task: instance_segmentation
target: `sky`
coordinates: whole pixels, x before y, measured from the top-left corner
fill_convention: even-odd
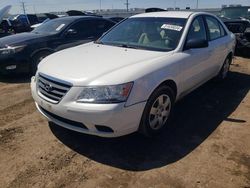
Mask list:
[[[125,4],[126,0],[0,0],[0,8],[1,8],[7,5],[12,5],[11,14],[17,14],[22,13],[21,1],[25,2],[25,6],[27,13],[34,13],[51,12],[55,11],[57,12],[70,10],[74,9],[75,10],[96,10],[101,8],[104,9],[125,9]],[[129,8],[140,8],[157,7],[164,8],[173,7],[177,7],[184,8],[188,6],[195,9],[197,0],[129,0]],[[198,0],[199,4],[199,8],[220,8],[221,5],[238,4],[246,5],[250,6],[250,0]]]

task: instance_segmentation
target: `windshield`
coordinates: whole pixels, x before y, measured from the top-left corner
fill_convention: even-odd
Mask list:
[[[178,18],[130,18],[121,23],[105,35],[99,40],[97,42],[107,45],[119,46],[121,47],[142,49],[160,51],[169,51],[174,50],[177,46],[179,42],[181,36],[184,29],[184,26],[186,22],[186,19]]]
[[[247,18],[249,19],[250,17],[250,7],[235,7],[233,8],[228,8],[222,9],[221,14],[221,16],[227,18],[232,19]]]
[[[60,32],[69,25],[72,21],[72,20],[68,19],[70,20],[60,19],[53,19],[55,20],[50,20],[42,24],[32,31],[33,33],[46,34],[56,34]]]

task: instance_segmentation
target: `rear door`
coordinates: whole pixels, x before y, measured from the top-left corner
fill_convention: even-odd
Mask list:
[[[219,21],[214,17],[210,16],[205,16],[205,18],[207,29],[209,41],[209,47],[212,54],[211,58],[210,56],[211,61],[211,65],[210,70],[211,74],[214,76],[217,74],[221,67],[227,55],[227,50],[228,40],[226,36],[226,33],[223,27]]]

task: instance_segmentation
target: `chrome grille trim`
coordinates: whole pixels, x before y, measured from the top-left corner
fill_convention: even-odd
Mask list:
[[[49,102],[56,104],[59,103],[66,94],[70,89],[72,86],[72,84],[49,76],[41,73],[39,73],[38,76],[37,81],[37,85],[38,95],[42,98]]]

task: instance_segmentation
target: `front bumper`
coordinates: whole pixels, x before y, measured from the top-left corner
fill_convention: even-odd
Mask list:
[[[129,134],[138,130],[141,118],[146,102],[139,103],[125,108],[125,103],[113,104],[84,104],[75,102],[76,94],[80,93],[81,89],[80,87],[72,87],[63,99],[57,104],[53,104],[41,98],[37,93],[36,84],[32,78],[31,87],[32,95],[36,103],[37,109],[49,120],[53,122],[58,125],[71,130],[79,132],[103,137],[117,137]],[[104,127],[104,129],[100,129],[100,127]]]
[[[17,54],[13,54],[5,57],[1,57],[0,55],[0,75],[8,75],[12,73],[28,73],[30,69],[30,65],[29,60],[21,55]]]

